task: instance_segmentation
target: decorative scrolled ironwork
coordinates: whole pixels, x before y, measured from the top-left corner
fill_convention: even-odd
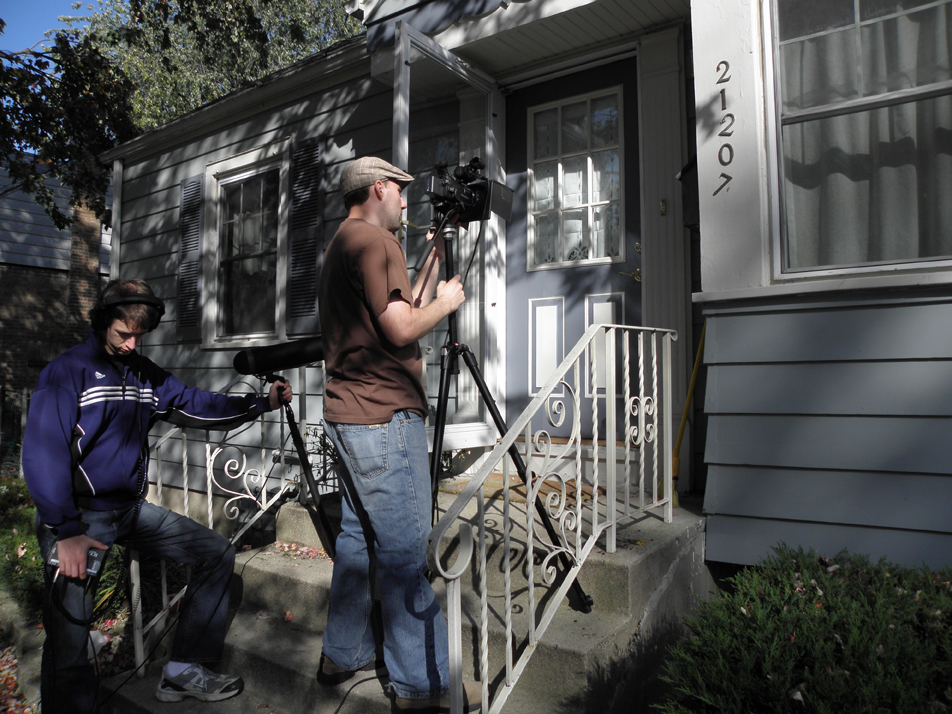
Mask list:
[[[557,545],[543,539],[540,534],[533,529],[533,543],[545,550],[546,554],[540,567],[544,582],[549,585],[553,584],[557,571],[553,559],[563,553],[571,560],[575,561],[575,553],[565,545],[570,542],[569,533],[576,522],[576,513],[568,507],[568,480],[558,473],[550,472],[530,479],[528,494],[530,502],[535,500],[539,495],[545,482],[555,482],[556,488],[545,495],[544,502],[545,508],[550,517],[558,522],[562,537],[562,543]],[[531,519],[531,511],[526,515]]]
[[[657,427],[655,419],[656,408],[654,399],[650,396],[645,397],[633,396],[628,401],[627,408],[629,413],[635,421],[628,429],[627,436],[630,444],[637,448],[646,443],[652,443],[656,437]]]
[[[224,451],[220,446],[210,452],[210,445],[206,445],[207,449],[207,469],[208,477],[217,488],[229,496],[223,506],[223,515],[230,520],[237,520],[241,514],[239,504],[243,502],[251,502],[260,508],[264,506],[253,493],[261,493],[266,479],[257,469],[247,469],[247,457],[242,452],[240,465],[237,458],[228,459],[221,468],[224,476],[232,481],[241,481],[240,485],[244,492],[227,487],[218,481],[215,475],[214,465],[217,458]]]

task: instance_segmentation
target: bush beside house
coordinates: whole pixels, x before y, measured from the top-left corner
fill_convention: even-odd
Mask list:
[[[831,559],[781,545],[760,566],[745,568],[732,578],[723,597],[703,603],[696,616],[686,620],[692,635],[676,646],[667,662],[664,679],[674,687],[678,695],[659,708],[667,714],[852,713],[915,714],[952,711],[952,569],[937,571],[899,566],[883,560],[873,565],[866,557],[842,552]]]

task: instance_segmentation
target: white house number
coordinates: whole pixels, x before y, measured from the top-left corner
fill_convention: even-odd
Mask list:
[[[724,113],[720,122],[722,128],[718,133],[719,137],[729,138],[733,135],[734,114],[727,111],[728,107],[726,85],[719,90],[721,109]],[[719,147],[717,155],[719,163],[726,168],[732,163],[734,156],[733,146],[725,140]],[[716,67],[716,72],[720,74],[715,84],[727,85],[732,77],[728,74],[730,65],[726,60],[721,60]],[[722,171],[720,175],[721,182],[711,196],[715,196],[723,190],[732,181],[732,175]]]

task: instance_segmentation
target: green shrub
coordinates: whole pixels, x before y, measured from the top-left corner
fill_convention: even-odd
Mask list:
[[[729,581],[731,586],[721,597],[705,603],[685,623],[692,634],[672,648],[662,678],[676,690],[671,700],[657,707],[667,714],[851,713],[914,714],[952,711],[952,571],[907,568],[884,561],[872,565],[867,558],[843,552],[831,559],[781,545],[760,566],[743,569]]]
[[[0,583],[11,596],[14,601],[19,603],[26,617],[32,622],[39,622],[41,618],[44,586],[41,554],[35,535],[35,509],[24,481],[18,477],[4,476],[0,481]]]

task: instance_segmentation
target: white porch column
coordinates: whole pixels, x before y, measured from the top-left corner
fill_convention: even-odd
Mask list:
[[[678,428],[693,364],[691,322],[690,238],[682,219],[681,185],[676,177],[687,161],[685,93],[681,28],[672,28],[643,38],[639,55],[639,111],[642,199],[642,279],[643,325],[677,329],[678,338],[672,348],[674,430]],[[679,490],[689,488],[690,459],[692,453],[690,428],[686,428],[680,451],[681,464]]]

